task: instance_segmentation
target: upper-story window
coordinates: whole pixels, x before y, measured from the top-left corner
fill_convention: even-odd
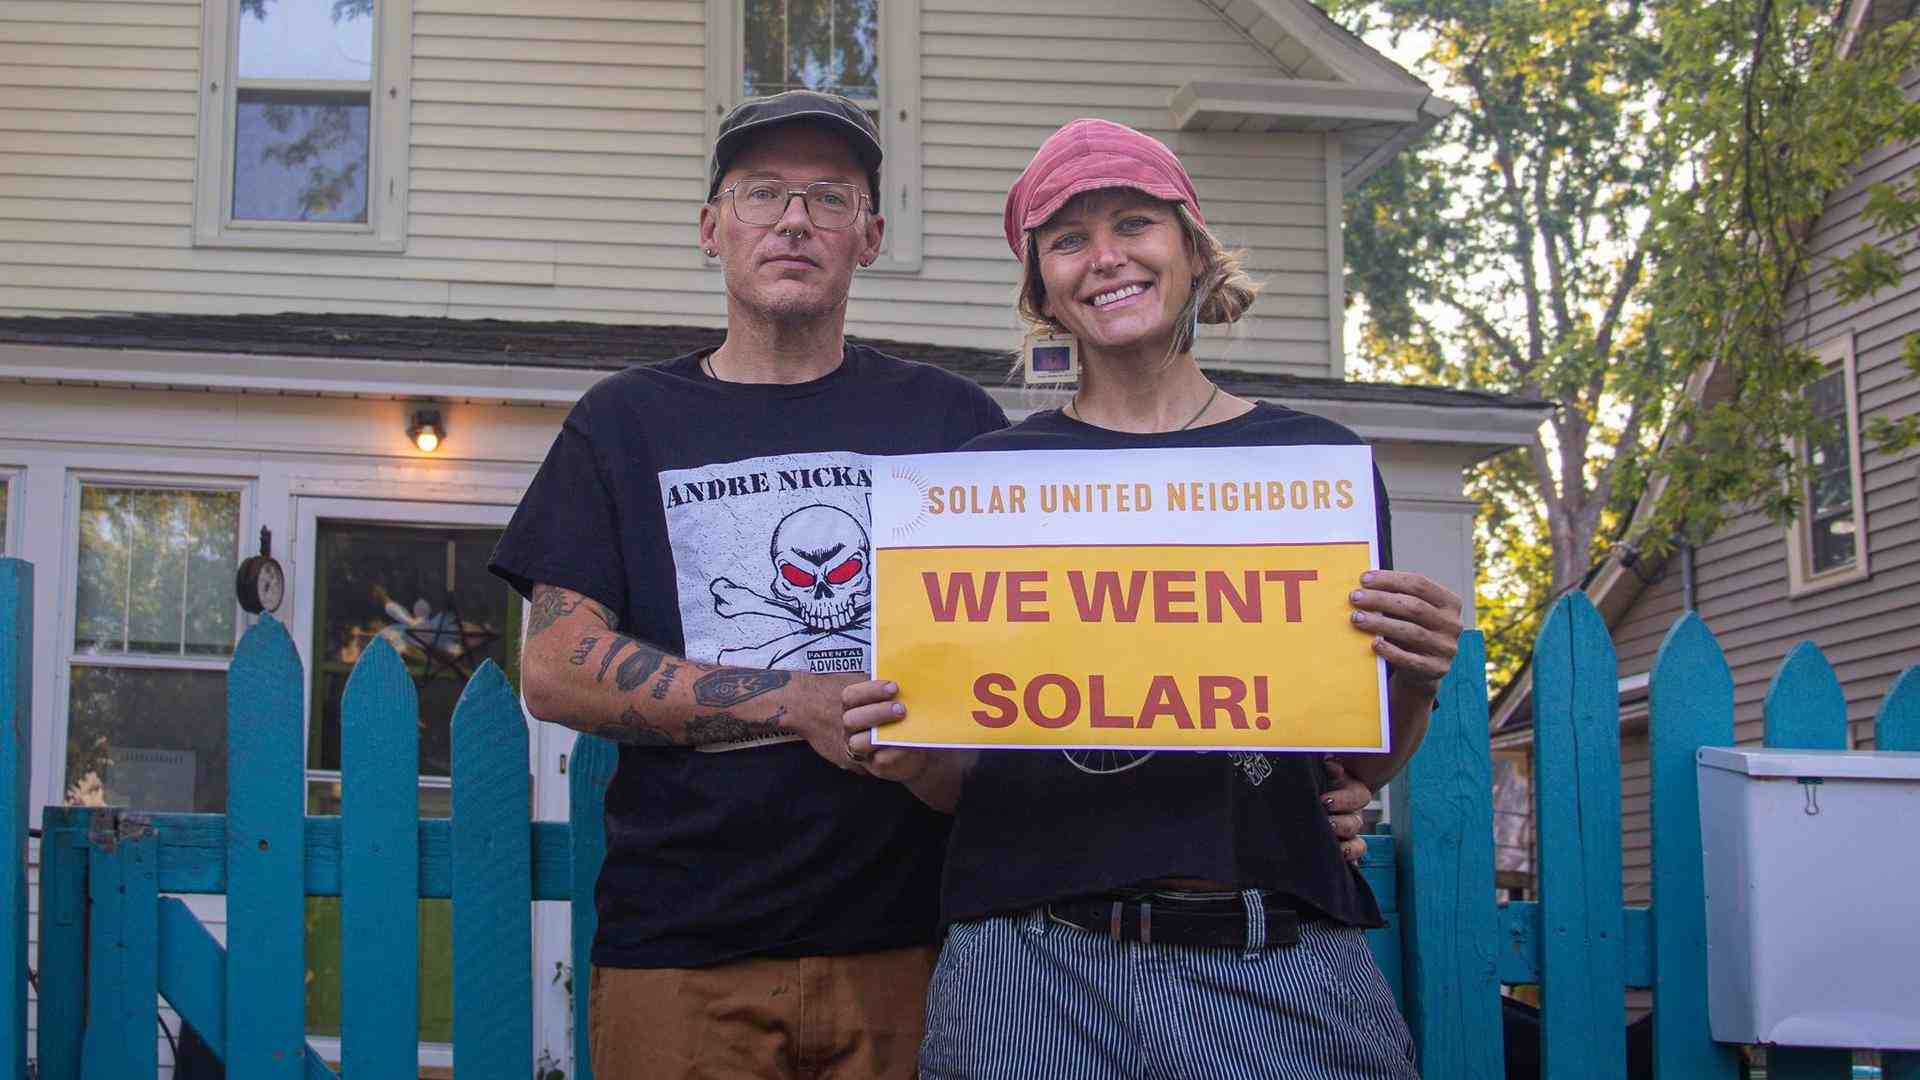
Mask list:
[[[802,88],[833,92],[853,100],[875,119],[885,154],[878,207],[887,220],[884,247],[875,269],[917,270],[921,262],[922,232],[919,127],[919,0],[746,0],[708,0],[709,137],[726,111],[742,99]]]
[[[196,242],[207,245],[399,251],[404,241],[407,129],[407,79],[411,0],[208,0],[205,6],[205,59],[196,201]]]
[[[1867,574],[1866,540],[1853,357],[1850,338],[1839,339],[1818,351],[1828,370],[1805,390],[1809,405],[1822,424],[1819,433],[1797,448],[1804,474],[1799,487],[1797,513],[1789,532],[1790,590],[1795,593],[1861,578]]]

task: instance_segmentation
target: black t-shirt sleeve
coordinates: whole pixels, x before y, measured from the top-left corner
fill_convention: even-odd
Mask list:
[[[534,583],[558,586],[580,593],[617,612],[627,612],[624,567],[615,505],[592,438],[584,401],[568,417],[491,557],[489,569],[529,599]]]

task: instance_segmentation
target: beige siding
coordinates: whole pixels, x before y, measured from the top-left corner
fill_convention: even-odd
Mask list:
[[[721,324],[725,306],[717,275],[696,253],[694,223],[704,190],[705,0],[560,0],[534,8],[501,0],[415,0],[408,234],[403,256],[196,249],[192,237],[201,9],[192,0],[16,0],[0,17],[0,310],[12,313],[357,311],[388,314]],[[920,274],[863,274],[856,282],[850,320],[854,333],[963,345],[1014,345],[1010,298],[1016,268],[1001,238],[1001,197],[1041,139],[1058,123],[1091,114],[1131,123],[1168,140],[1191,166],[1211,222],[1230,244],[1247,247],[1269,286],[1248,322],[1202,345],[1205,358],[1317,376],[1338,370],[1331,360],[1327,146],[1321,136],[1170,132],[1169,95],[1193,76],[1275,78],[1287,73],[1273,55],[1203,0],[1094,0],[1068,18],[1007,0],[924,0],[922,64],[925,262]]]
[[[1780,661],[1797,642],[1811,639],[1831,660],[1844,688],[1855,746],[1871,747],[1873,715],[1898,672],[1920,660],[1920,453],[1884,453],[1864,431],[1873,416],[1895,418],[1920,412],[1920,382],[1910,377],[1899,359],[1905,336],[1920,331],[1920,257],[1908,253],[1904,259],[1908,279],[1902,286],[1862,301],[1843,305],[1831,289],[1831,273],[1823,267],[1801,288],[1794,322],[1788,329],[1811,347],[1851,334],[1861,414],[1863,482],[1870,578],[1825,590],[1789,597],[1786,529],[1755,513],[1735,515],[1697,554],[1697,607],[1726,650],[1735,681],[1737,738],[1750,744],[1762,738],[1765,693]],[[1916,237],[1878,237],[1861,217],[1869,185],[1908,178],[1920,164],[1920,147],[1886,148],[1863,159],[1852,182],[1833,195],[1812,237],[1817,263],[1845,254],[1864,242],[1891,243],[1891,250],[1906,251]],[[1650,670],[1661,636],[1682,611],[1677,563],[1660,583],[1645,590],[1614,629],[1622,677]],[[1627,896],[1632,901],[1645,882],[1633,869],[1646,863],[1645,817],[1634,817],[1635,784],[1644,811],[1644,778],[1635,781],[1630,769],[1625,788],[1629,816],[1623,821]],[[1622,752],[1645,760],[1645,735],[1627,735]]]

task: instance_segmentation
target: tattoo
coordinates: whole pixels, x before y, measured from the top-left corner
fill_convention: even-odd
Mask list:
[[[664,700],[668,693],[672,682],[682,666],[672,663],[667,663],[658,680],[650,690],[651,696],[656,700]]]
[[[658,669],[663,659],[663,653],[636,641],[636,651],[621,662],[615,673],[616,683],[621,691],[631,691],[644,685]]]
[[[681,740],[675,738],[672,732],[649,721],[634,707],[630,706],[623,711],[618,724],[597,724],[594,733],[624,744],[636,746],[662,747],[681,745]]]
[[[616,637],[603,656],[602,663],[596,676],[596,682],[603,682],[613,660],[627,645],[632,644],[632,640],[624,637]]]
[[[711,707],[725,708],[739,704],[788,684],[791,672],[776,670],[756,670],[722,669],[700,677],[694,684],[695,699],[698,704]]]
[[[573,666],[582,666],[590,656],[592,652],[597,646],[599,640],[598,636],[590,636],[583,639],[575,649],[569,661]]]
[[[526,634],[529,639],[552,627],[561,617],[571,614],[583,605],[610,629],[616,628],[618,622],[606,607],[577,593],[551,585],[536,585],[532,593],[531,608]]]
[[[751,720],[738,717],[729,712],[694,716],[686,722],[687,741],[692,745],[709,745],[719,743],[742,742],[755,739],[790,735],[795,733],[782,724],[786,709],[781,707],[765,720]]]

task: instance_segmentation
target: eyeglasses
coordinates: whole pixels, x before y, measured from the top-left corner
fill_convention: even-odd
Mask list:
[[[715,195],[715,201],[732,194],[734,215],[741,223],[758,226],[772,226],[781,219],[794,196],[801,196],[810,220],[818,228],[829,230],[845,229],[854,223],[864,199],[871,207],[871,200],[851,184],[821,181],[797,187],[776,179],[749,179],[740,181]]]

